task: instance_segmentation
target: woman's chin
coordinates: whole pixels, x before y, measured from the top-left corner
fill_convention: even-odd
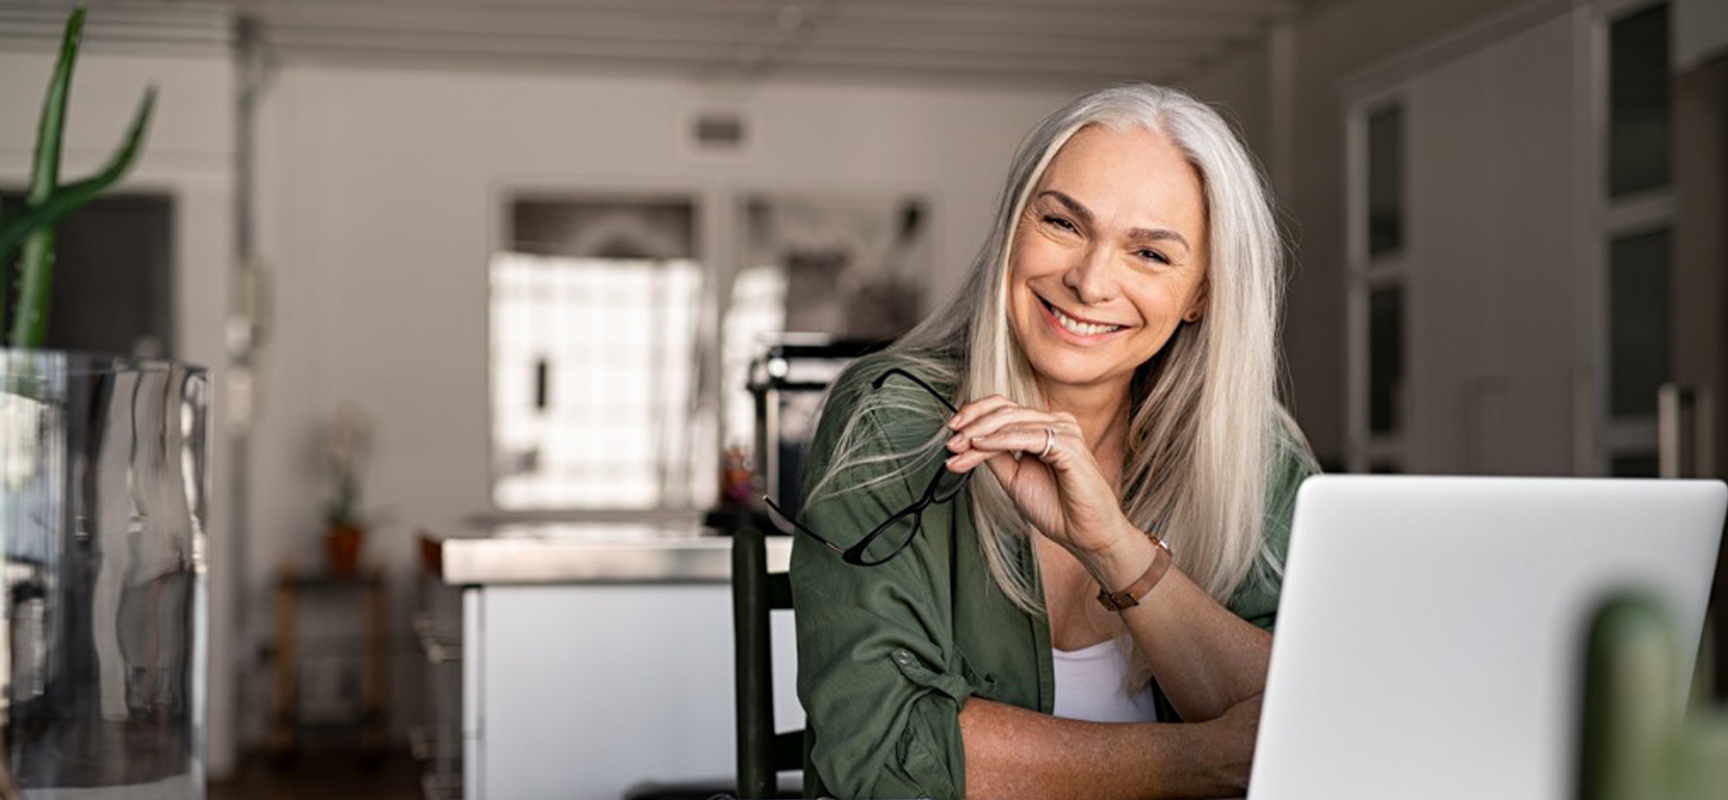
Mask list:
[[[1126,371],[1112,370],[1106,366],[1095,363],[1079,363],[1081,359],[1064,358],[1032,362],[1033,373],[1044,389],[1065,388],[1086,388],[1128,382],[1133,373],[1132,369]]]

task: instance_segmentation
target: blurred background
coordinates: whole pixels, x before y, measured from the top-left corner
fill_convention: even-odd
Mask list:
[[[402,750],[458,688],[442,691],[420,628],[437,540],[515,524],[575,521],[693,524],[722,498],[728,473],[760,460],[746,373],[765,343],[792,331],[878,341],[904,330],[951,292],[985,234],[1014,146],[1037,119],[1080,91],[1128,79],[1177,85],[1220,108],[1264,165],[1289,242],[1288,403],[1330,471],[1631,476],[1728,475],[1728,330],[1728,4],[1711,0],[94,0],[70,109],[67,174],[91,172],[110,151],[145,84],[161,89],[147,151],[124,185],[65,225],[51,346],[160,354],[209,366],[215,376],[209,770],[226,777],[277,733],[285,636],[294,637],[296,717],[381,691],[387,747]],[[16,203],[27,179],[35,120],[68,1],[0,0],[0,203]],[[353,604],[282,576],[322,571],[335,522],[365,530],[361,560],[380,575],[383,628],[367,633]],[[298,631],[283,632],[283,599],[299,597]],[[382,677],[366,677],[368,646],[387,656]]]

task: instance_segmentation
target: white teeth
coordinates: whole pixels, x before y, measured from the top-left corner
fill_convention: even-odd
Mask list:
[[[1066,315],[1054,306],[1050,306],[1054,316],[1064,328],[1079,335],[1097,335],[1112,332],[1121,328],[1122,326],[1085,323],[1076,320]]]

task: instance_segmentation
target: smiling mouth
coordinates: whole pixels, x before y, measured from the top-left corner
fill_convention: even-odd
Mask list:
[[[1052,304],[1042,298],[1038,298],[1042,306],[1062,329],[1079,336],[1096,336],[1108,334],[1122,329],[1126,326],[1081,321],[1066,314]]]

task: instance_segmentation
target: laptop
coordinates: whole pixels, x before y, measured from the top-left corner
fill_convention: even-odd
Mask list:
[[[1648,590],[1666,602],[1677,625],[1685,700],[1721,539],[1728,486],[1714,481],[1371,476],[1317,476],[1299,490],[1248,800],[1348,800],[1352,798],[1557,800],[1573,796],[1585,634],[1590,614],[1610,591],[1628,586]]]

